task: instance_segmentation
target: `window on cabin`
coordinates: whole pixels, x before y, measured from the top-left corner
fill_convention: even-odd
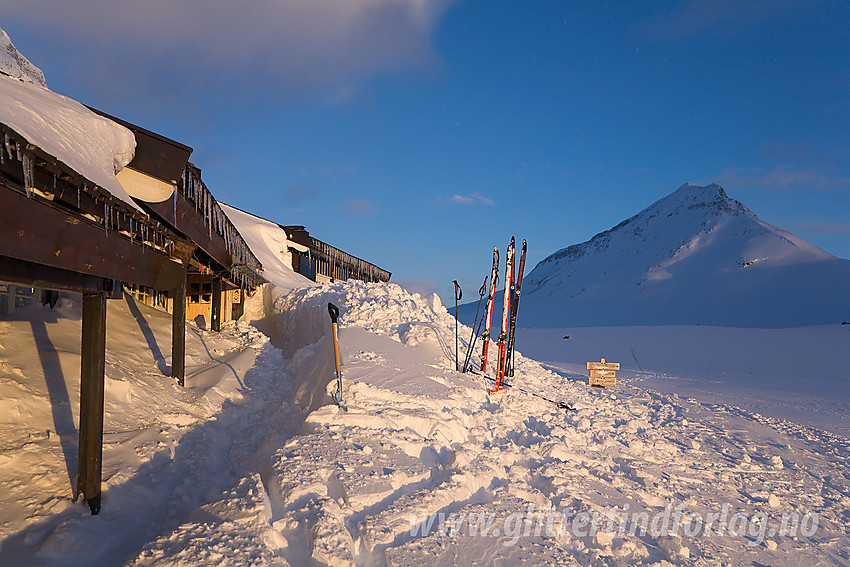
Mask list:
[[[188,297],[189,299],[189,303],[211,303],[212,287],[212,283],[200,283],[196,282],[190,284]]]
[[[30,304],[32,301],[35,293],[35,289],[31,288],[24,288],[15,286],[15,307],[18,308],[23,307]]]

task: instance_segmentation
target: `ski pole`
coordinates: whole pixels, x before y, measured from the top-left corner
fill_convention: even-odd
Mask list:
[[[454,287],[455,307],[455,344],[455,351],[456,371],[460,370],[459,369],[458,344],[458,301],[462,299],[462,289],[457,280],[453,280]]]
[[[476,327],[478,324],[478,317],[480,309],[480,304],[486,292],[487,276],[485,276],[484,281],[479,291],[479,300],[477,306],[475,318],[473,322],[472,329],[468,350],[462,370],[463,374],[467,371],[468,365],[470,361],[476,336]]]
[[[559,408],[569,411],[578,411],[578,409],[569,405],[568,403],[556,401],[537,393],[526,390],[523,388],[504,382],[500,382],[497,379],[484,375],[485,378],[490,381],[499,383],[501,388],[514,388],[519,391],[526,394],[537,397],[551,403],[556,405]]]
[[[339,406],[342,402],[342,384],[341,367],[339,347],[338,336],[338,323],[339,309],[331,303],[328,303],[328,309],[332,324],[333,340],[335,363],[337,382],[337,390],[334,395],[334,399]]]

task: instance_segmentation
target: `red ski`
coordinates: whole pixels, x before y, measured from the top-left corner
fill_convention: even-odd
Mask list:
[[[514,261],[515,245],[515,238],[512,237],[511,242],[507,250],[506,257],[506,265],[504,295],[501,332],[498,338],[498,363],[497,374],[498,382],[496,387],[490,390],[491,394],[506,390],[503,386],[505,371],[507,337],[508,333],[513,292]]]
[[[493,259],[493,263],[490,281],[490,290],[488,302],[485,318],[486,324],[485,330],[482,335],[483,345],[483,351],[481,361],[481,372],[486,373],[488,351],[491,328],[494,297],[498,276],[499,255],[498,248],[494,246]]]

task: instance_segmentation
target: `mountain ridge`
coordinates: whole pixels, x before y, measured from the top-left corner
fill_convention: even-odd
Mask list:
[[[742,203],[729,197],[723,188],[715,184],[704,186],[686,184],[610,229],[601,232],[585,242],[562,248],[540,261],[525,278],[519,326],[544,327],[632,325],[707,325],[776,328],[838,323],[848,318],[850,303],[850,261],[837,258],[786,231],[764,222]]]

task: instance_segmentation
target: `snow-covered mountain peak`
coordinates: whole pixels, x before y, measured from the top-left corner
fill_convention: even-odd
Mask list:
[[[740,214],[748,214],[754,216],[752,212],[739,202],[728,197],[723,188],[716,184],[702,186],[686,183],[666,198],[656,203],[653,207],[663,204],[674,207],[678,210],[685,208],[689,210],[706,209],[715,214],[724,213],[736,216]]]
[[[634,216],[588,240],[559,250],[540,262],[527,277],[528,310],[538,326],[554,325],[559,313],[572,320],[571,324],[593,325],[614,324],[717,324],[733,326],[792,326],[832,320],[836,297],[847,295],[835,282],[850,274],[850,261],[837,259],[821,249],[763,221],[740,202],[728,197],[723,188],[715,184],[702,186],[687,183]]]
[[[15,48],[10,38],[2,28],[0,28],[0,74],[4,74],[25,82],[33,83],[43,87],[47,86],[43,72],[39,68],[34,65]]]

